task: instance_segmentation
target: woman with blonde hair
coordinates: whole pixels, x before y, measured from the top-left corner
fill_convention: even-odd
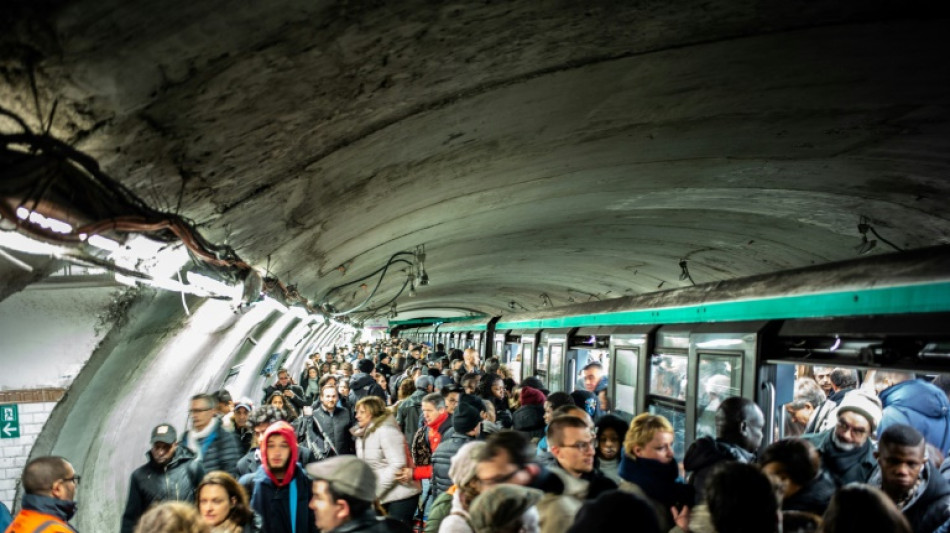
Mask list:
[[[356,455],[371,467],[377,477],[376,496],[389,517],[398,520],[411,527],[421,489],[418,482],[399,483],[395,478],[403,469],[410,465],[407,459],[408,451],[406,440],[391,411],[387,409],[382,399],[375,396],[366,396],[357,402],[355,408],[356,424],[351,430],[356,446]]]
[[[211,529],[211,533],[253,533],[253,512],[250,508],[246,492],[232,476],[222,471],[215,471],[206,475],[198,486],[196,492],[196,502],[201,516]]]
[[[657,509],[662,531],[668,531],[673,525],[674,517],[680,517],[683,512],[682,507],[692,507],[694,498],[692,488],[684,483],[679,474],[679,467],[673,453],[674,429],[672,425],[664,416],[642,413],[632,420],[623,442],[623,450],[617,475],[621,478],[620,489],[644,496],[650,500]]]
[[[210,528],[202,519],[195,507],[187,503],[174,501],[176,502],[164,502],[153,507],[142,516],[138,523],[134,533],[210,533]]]

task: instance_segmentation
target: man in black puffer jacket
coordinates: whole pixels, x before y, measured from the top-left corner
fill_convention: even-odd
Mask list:
[[[461,395],[458,407],[452,418],[453,427],[444,434],[442,440],[431,459],[433,473],[432,480],[432,497],[435,498],[451,487],[453,483],[449,475],[452,459],[463,445],[476,439],[480,433],[481,420],[480,411],[475,407],[476,403],[481,405],[481,400],[473,396],[467,395]]]
[[[139,519],[151,505],[165,501],[183,501],[191,503],[195,501],[195,490],[205,474],[204,469],[187,447],[177,445],[177,432],[170,424],[162,424],[153,429],[151,439],[152,449],[146,453],[148,462],[134,471],[131,478],[127,503],[122,518],[121,533],[132,533]]]
[[[386,403],[386,396],[385,392],[375,379],[375,366],[371,360],[363,359],[357,363],[358,372],[353,375],[350,380],[350,385],[351,393],[356,401],[370,395],[379,397]],[[355,400],[353,405],[355,408]]]

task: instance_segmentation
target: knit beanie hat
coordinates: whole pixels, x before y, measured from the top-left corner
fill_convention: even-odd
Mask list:
[[[510,525],[522,516],[542,498],[543,492],[537,489],[509,484],[503,484],[492,487],[475,498],[469,510],[470,519],[475,533],[490,533]]]
[[[465,434],[472,431],[481,421],[480,412],[468,403],[460,401],[452,418],[453,428],[457,433]]]
[[[542,405],[546,399],[545,395],[539,390],[529,386],[522,386],[521,393],[520,402],[522,406],[535,405]]]
[[[486,445],[484,441],[472,441],[463,445],[456,454],[452,457],[449,472],[449,477],[456,486],[461,487],[465,486],[475,478],[476,474],[476,467],[478,463],[476,458],[482,449]]]
[[[837,414],[849,411],[854,412],[864,417],[869,421],[871,432],[874,432],[880,423],[882,416],[882,404],[879,398],[874,394],[862,389],[857,389],[847,393],[842,400],[837,409]]]

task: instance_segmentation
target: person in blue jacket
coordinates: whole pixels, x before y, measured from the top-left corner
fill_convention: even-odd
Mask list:
[[[876,384],[883,407],[883,415],[877,431],[878,438],[888,427],[898,424],[909,425],[924,435],[927,442],[935,447],[945,456],[950,452],[950,401],[941,389],[929,382],[915,378],[914,374],[894,372],[879,372],[875,377]]]

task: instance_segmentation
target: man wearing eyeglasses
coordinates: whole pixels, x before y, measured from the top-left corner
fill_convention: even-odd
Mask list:
[[[547,430],[547,437],[550,451],[555,460],[552,469],[560,469],[575,478],[587,482],[586,490],[584,495],[585,499],[592,499],[604,492],[618,488],[617,484],[595,468],[594,458],[597,442],[592,431],[584,420],[573,416],[561,416],[553,419]]]
[[[65,458],[54,456],[38,457],[29,462],[24,469],[21,482],[25,492],[21,502],[22,508],[7,531],[14,532],[76,533],[68,522],[76,512],[75,494],[80,480],[71,464]]]
[[[191,397],[190,412],[193,427],[182,435],[181,444],[187,447],[196,454],[206,473],[219,470],[227,472],[234,477],[238,477],[237,464],[242,456],[240,444],[235,435],[224,428],[220,417],[215,416],[215,399],[211,396],[204,393]]]
[[[881,400],[872,392],[859,389],[847,393],[839,406],[836,414],[837,422],[834,427],[820,433],[802,436],[813,444],[821,455],[822,465],[831,475],[839,486],[853,482],[866,483],[876,469],[875,446],[869,437],[879,424],[882,416]]]
[[[195,490],[206,473],[192,451],[186,447],[177,445],[177,433],[174,427],[164,422],[153,429],[151,435],[151,449],[146,453],[148,462],[134,471],[131,477],[126,507],[122,517],[121,533],[132,533],[141,516],[153,505],[165,501],[182,501],[191,502],[195,500]]]

